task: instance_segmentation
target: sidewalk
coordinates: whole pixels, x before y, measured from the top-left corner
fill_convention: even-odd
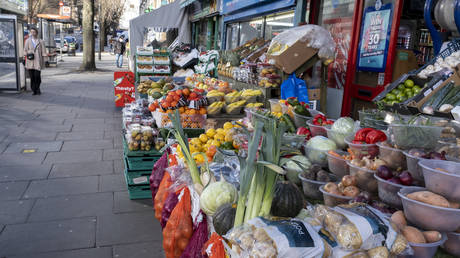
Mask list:
[[[154,217],[151,200],[133,201],[129,200],[123,174],[121,131],[121,111],[114,106],[114,96],[111,84],[115,68],[115,57],[104,53],[102,61],[98,61],[97,67],[105,70],[92,73],[79,73],[75,71],[81,63],[81,53],[75,57],[64,56],[64,62],[60,62],[57,67],[44,70],[42,74],[42,95],[32,96],[31,91],[19,94],[0,93],[0,257],[68,258],[72,257],[117,258],[130,257],[163,257],[161,228]]]

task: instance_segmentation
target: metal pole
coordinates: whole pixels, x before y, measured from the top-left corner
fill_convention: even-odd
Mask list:
[[[101,20],[101,0],[99,0],[98,3],[98,12],[99,28],[99,48],[98,59],[101,60],[101,52],[103,47],[102,44],[103,40],[102,39]]]
[[[63,59],[63,55],[62,51],[64,44],[63,28],[62,23],[60,23],[60,60],[61,62],[65,61]]]

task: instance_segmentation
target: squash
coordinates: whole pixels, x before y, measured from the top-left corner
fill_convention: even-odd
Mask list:
[[[226,234],[229,230],[233,228],[234,224],[234,221],[236,213],[236,204],[226,203],[222,205],[221,205],[214,214],[213,219],[213,223],[215,230],[218,234],[222,236]]]
[[[275,185],[274,195],[271,208],[271,215],[281,217],[296,217],[304,206],[303,194],[301,190],[293,183],[288,181],[280,181]]]

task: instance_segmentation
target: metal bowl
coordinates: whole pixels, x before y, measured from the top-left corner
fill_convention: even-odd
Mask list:
[[[313,180],[308,179],[304,177],[300,172],[298,175],[299,178],[302,182],[302,186],[304,194],[306,197],[319,200],[322,199],[323,194],[319,191],[320,187],[328,183],[329,182],[324,182]],[[335,175],[333,174],[329,174],[331,179],[333,182],[337,179]]]
[[[408,187],[403,185],[393,183],[387,180],[380,178],[375,172],[374,176],[376,180],[377,178],[378,184],[378,195],[381,200],[385,203],[389,204],[390,206],[395,207],[400,209],[402,208],[402,204],[401,199],[398,195],[399,190],[404,187]]]
[[[355,176],[357,180],[357,187],[362,190],[370,193],[376,195],[378,191],[378,185],[377,181],[374,177],[374,175],[376,171],[368,169],[364,167],[359,167],[352,164],[350,163],[352,162],[347,162],[347,163],[349,167],[350,175]]]
[[[410,199],[405,196],[408,194],[414,192],[427,190],[426,188],[420,187],[406,187],[399,190],[398,194],[402,201],[404,212],[408,221],[409,221],[418,227],[425,230],[435,230],[445,232],[451,231],[460,227],[460,209],[447,208],[435,206]]]
[[[443,196],[448,199],[452,201],[460,202],[460,163],[455,162],[451,161],[439,160],[426,160],[424,159],[419,161],[419,165],[422,169],[423,174],[426,188],[433,192]],[[448,171],[448,172],[440,171],[438,168]]]
[[[338,157],[327,152],[326,154],[327,156],[329,171],[341,178],[344,176],[349,174],[349,167],[347,163],[347,160]],[[346,153],[348,152],[340,151],[335,151],[340,155],[348,154]]]
[[[379,158],[386,162],[387,166],[395,170],[401,167],[404,171],[407,167],[407,165],[406,158],[402,150],[394,148],[387,146],[382,142],[378,142],[377,145],[379,148]]]
[[[449,253],[457,257],[460,257],[460,233],[453,232],[449,232],[448,234],[447,232],[447,241],[441,247]]]
[[[419,160],[425,160],[425,159],[409,154],[409,152],[408,151],[404,151],[403,154],[405,155],[407,163],[407,170],[410,172],[414,179],[423,183],[424,179],[421,167],[418,164]]]
[[[373,158],[377,156],[379,153],[379,147],[375,144],[358,144],[352,143],[354,136],[355,135],[350,135],[346,137],[345,137],[344,141],[349,147],[351,151],[356,157],[360,159],[366,156],[369,156],[369,158]]]
[[[340,204],[345,204],[349,203],[349,201],[353,199],[353,197],[341,196],[329,193],[328,192],[324,190],[324,185],[323,185],[318,189],[322,192],[323,196],[324,204],[327,206],[332,207],[336,206]]]

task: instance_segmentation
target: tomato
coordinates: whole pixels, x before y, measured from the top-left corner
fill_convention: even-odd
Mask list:
[[[361,142],[365,142],[366,140],[366,135],[370,132],[376,129],[370,128],[364,128],[362,129],[361,129],[356,132],[354,140],[357,141]]]
[[[374,130],[370,132],[366,135],[366,143],[370,144],[374,144],[378,142],[386,141],[387,139],[387,137],[385,133],[379,130]]]

